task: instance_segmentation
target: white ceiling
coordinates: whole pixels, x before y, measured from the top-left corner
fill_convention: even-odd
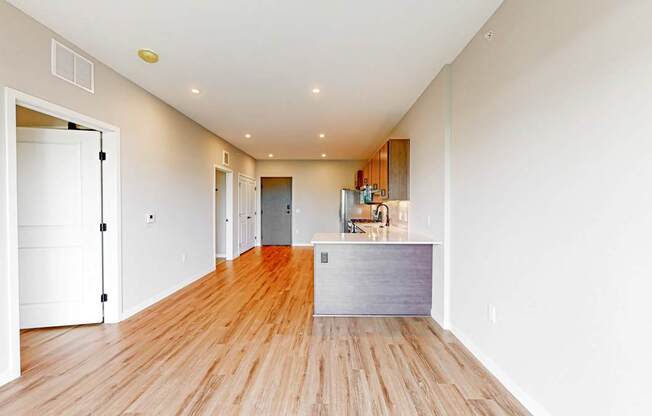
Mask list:
[[[368,158],[444,64],[451,62],[503,0],[235,0],[195,1],[149,0],[68,0],[64,1],[8,0],[14,5],[114,69],[215,133],[257,158],[267,158],[268,152],[281,159],[315,159],[325,152],[330,160]],[[136,55],[138,48],[151,48],[160,54],[160,63],[153,65],[144,64]],[[201,89],[200,96],[191,95],[190,88]],[[318,86],[322,92],[316,96],[310,90]],[[317,137],[323,131],[325,139]]]

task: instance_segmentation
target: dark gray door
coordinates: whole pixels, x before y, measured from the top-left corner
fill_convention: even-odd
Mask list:
[[[291,245],[292,241],[292,178],[261,178],[261,211],[262,245]]]

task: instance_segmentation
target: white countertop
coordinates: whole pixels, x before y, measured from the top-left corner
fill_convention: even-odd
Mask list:
[[[318,233],[313,236],[311,243],[313,244],[427,244],[438,245],[442,243],[436,242],[431,238],[414,232],[408,231],[402,228],[394,227],[390,226],[389,228],[379,226],[379,224],[362,224],[358,223],[357,226],[362,229],[366,233]]]

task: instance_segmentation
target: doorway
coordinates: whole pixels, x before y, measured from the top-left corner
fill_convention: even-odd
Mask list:
[[[2,87],[0,105],[0,205],[0,253],[5,268],[0,275],[1,291],[6,294],[0,301],[0,349],[7,353],[8,367],[0,373],[0,384],[21,376],[20,334],[21,322],[25,326],[48,326],[41,320],[51,318],[48,302],[58,303],[56,313],[62,323],[120,322],[122,309],[121,265],[120,170],[120,129],[71,110],[7,87]],[[58,119],[65,124],[59,130],[68,130],[68,123],[86,127],[94,132],[61,133],[66,137],[54,137],[48,128],[26,134],[17,126],[18,112],[22,108],[40,113],[39,117]],[[39,269],[44,271],[45,283],[32,292],[33,298],[23,298],[39,277]],[[102,279],[92,279],[93,285],[77,284],[87,269]],[[44,308],[29,312],[28,304]],[[60,278],[70,278],[71,282],[61,285]],[[66,317],[68,306],[75,311]],[[93,292],[94,301],[84,294]],[[94,137],[75,137],[89,133]],[[26,283],[20,282],[25,275],[29,278]],[[77,211],[74,217],[68,210]],[[104,192],[96,192],[99,185]],[[92,160],[83,156],[92,154]],[[53,204],[45,208],[40,204]],[[73,318],[84,322],[72,322]]]
[[[233,248],[234,237],[233,236],[233,172],[227,167],[214,165],[212,174],[213,178],[213,252],[215,264],[224,260],[233,260],[235,256]]]
[[[292,245],[292,177],[263,177],[261,180],[261,237],[262,245]]]

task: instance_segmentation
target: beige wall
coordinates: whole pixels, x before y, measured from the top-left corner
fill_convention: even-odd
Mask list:
[[[547,0],[508,0],[483,29],[496,31],[495,41],[487,42],[480,33],[453,64],[453,130],[451,199],[453,324],[541,404],[554,415],[638,415],[650,412],[649,371],[652,367],[652,338],[646,328],[652,328],[650,238],[652,234],[652,76],[652,50],[649,33],[652,4],[649,0]],[[493,327],[486,320],[486,304],[496,304],[498,321]]]
[[[412,153],[410,226],[428,230],[435,237],[450,220],[451,329],[537,415],[646,415],[652,406],[648,392],[652,340],[647,329],[652,327],[650,239],[652,232],[652,162],[652,51],[648,36],[652,2],[647,0],[621,1],[507,0],[453,63],[448,94],[445,67],[393,133],[412,138]],[[447,180],[442,178],[441,163],[450,162],[450,216],[445,215]],[[487,318],[488,304],[496,307],[497,322],[493,326]],[[447,127],[452,128],[450,149],[442,142]],[[488,29],[496,32],[492,42],[483,38]],[[434,221],[430,229],[423,222],[429,212]],[[442,118],[450,110],[451,122]]]
[[[434,246],[433,293],[432,315],[440,324],[444,325],[445,292],[444,281],[444,249],[448,244],[445,231],[446,154],[446,141],[450,133],[450,81],[451,75],[450,66],[445,66],[391,132],[391,137],[410,139],[410,201],[408,229],[431,237],[436,241],[442,242],[444,246]]]
[[[156,296],[214,269],[213,229],[212,225],[214,164],[221,164],[222,149],[230,150],[232,170],[255,177],[255,160],[205,129],[101,63],[95,61],[95,94],[91,94],[50,75],[50,43],[52,37],[76,48],[4,1],[0,1],[0,85],[10,87],[119,127],[121,131],[122,243],[124,310],[132,311]],[[0,276],[0,338],[4,339],[8,329],[6,293],[7,274],[3,272]],[[157,223],[151,227],[145,227],[144,216],[147,209],[157,212]],[[0,342],[0,376],[6,365],[5,342]],[[233,208],[236,213],[238,199],[235,195]],[[183,252],[188,255],[185,264],[181,261]],[[237,248],[237,226],[233,238]],[[0,258],[5,271],[6,258]],[[0,176],[4,188],[4,176]]]
[[[339,221],[340,189],[345,188],[354,188],[355,173],[364,165],[364,161],[258,161],[257,167],[258,185],[261,177],[293,177],[293,244],[309,244],[313,235],[318,232],[339,232]]]

